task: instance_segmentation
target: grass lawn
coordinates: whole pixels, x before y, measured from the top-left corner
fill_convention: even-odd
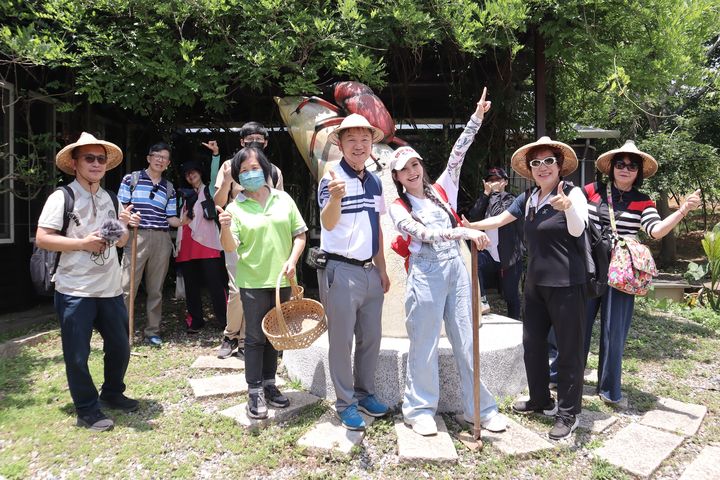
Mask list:
[[[74,426],[75,418],[66,383],[59,336],[0,363],[0,476],[11,478],[283,478],[556,478],[616,479],[629,477],[603,461],[593,460],[592,452],[612,435],[651,407],[659,395],[708,406],[708,414],[698,434],[687,440],[661,467],[654,478],[677,478],[705,445],[720,442],[720,341],[718,316],[709,312],[690,315],[677,306],[662,311],[649,301],[639,300],[626,352],[624,384],[630,404],[629,410],[616,412],[595,399],[584,403],[585,408],[616,414],[620,421],[600,436],[579,430],[573,441],[559,444],[554,450],[526,458],[507,457],[488,444],[477,454],[455,442],[460,458],[456,465],[399,464],[392,417],[377,421],[369,430],[363,445],[350,457],[304,451],[295,443],[329,407],[327,402],[311,408],[292,422],[250,433],[217,412],[246,400],[245,395],[196,400],[186,379],[209,376],[213,372],[188,369],[198,356],[212,354],[221,335],[218,327],[189,338],[178,325],[168,327],[167,343],[159,350],[137,345],[133,351],[144,356],[132,356],[126,379],[129,395],[142,401],[140,411],[130,414],[107,411],[116,421],[115,431],[97,434]],[[509,411],[510,399],[503,399],[502,410],[517,421],[544,434],[550,426],[549,420],[513,416]],[[95,335],[90,365],[95,380],[102,379],[102,345]],[[589,368],[597,365],[597,339],[591,355]],[[450,431],[458,431],[458,425],[448,416],[444,417]],[[173,318],[172,308],[165,311]]]

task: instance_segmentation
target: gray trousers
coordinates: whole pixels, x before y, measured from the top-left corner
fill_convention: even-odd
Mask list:
[[[351,405],[375,392],[375,374],[382,335],[381,319],[384,296],[379,273],[375,267],[369,269],[333,260],[329,260],[325,269],[318,270],[319,293],[328,319],[329,353],[329,370],[336,394],[336,410],[341,412]],[[354,363],[352,362],[353,336],[355,341]]]

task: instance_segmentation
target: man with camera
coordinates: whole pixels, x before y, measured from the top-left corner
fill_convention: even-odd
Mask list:
[[[138,409],[138,401],[125,396],[124,379],[130,356],[128,336],[128,313],[123,300],[121,284],[121,271],[115,246],[122,247],[128,240],[127,224],[139,221],[139,215],[131,214],[132,204],[120,209],[114,195],[99,186],[106,172],[120,164],[124,155],[115,144],[97,139],[84,131],[79,140],[63,148],[56,156],[57,167],[66,174],[75,176],[75,180],[64,188],[65,192],[58,189],[46,201],[38,222],[36,246],[61,253],[54,277],[55,287],[55,305],[59,319],[64,359],[69,389],[77,414],[77,425],[97,431],[105,431],[113,428],[114,422],[100,410],[101,406],[130,412]],[[97,329],[103,339],[104,363],[104,380],[99,396],[88,367],[92,329]],[[72,209],[65,203],[72,198]]]

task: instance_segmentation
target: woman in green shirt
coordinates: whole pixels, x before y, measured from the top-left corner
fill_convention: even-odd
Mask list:
[[[286,301],[290,297],[289,279],[295,276],[297,262],[305,246],[307,227],[295,203],[287,193],[272,188],[266,183],[271,167],[263,152],[257,148],[247,147],[240,150],[232,159],[231,176],[244,189],[224,210],[220,209],[221,243],[226,252],[235,251],[238,256],[235,280],[240,292],[246,324],[245,355],[245,373],[249,395],[247,411],[249,417],[258,419],[267,418],[267,405],[282,408],[289,406],[289,400],[275,386],[278,353],[262,331],[262,318],[275,305],[275,288],[278,277],[283,274],[280,293],[281,300]]]

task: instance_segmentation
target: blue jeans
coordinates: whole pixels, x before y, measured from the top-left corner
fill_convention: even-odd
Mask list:
[[[56,292],[54,302],[60,323],[63,354],[70,393],[78,415],[90,413],[98,409],[98,392],[93,382],[88,366],[88,360],[90,352],[90,341],[94,328],[98,331],[103,339],[104,363],[104,382],[101,388],[104,396],[112,397],[123,393],[125,389],[124,377],[128,366],[130,353],[128,338],[128,315],[122,295],[107,298],[81,297],[67,295]]]
[[[478,276],[479,278],[481,291],[485,294],[485,288],[496,286],[501,294],[507,305],[507,316],[516,320],[520,318],[521,304],[519,290],[519,284],[523,267],[523,263],[519,261],[505,269],[501,268],[501,263],[495,261],[487,250],[479,251],[479,261],[478,259],[479,271]]]
[[[402,409],[405,419],[414,419],[423,415],[435,415],[438,406],[440,390],[439,383],[438,345],[444,319],[447,336],[451,344],[462,387],[462,402],[465,420],[473,421],[474,416],[472,354],[473,348],[470,278],[457,248],[437,252],[427,244],[423,244],[421,251],[411,255],[406,292],[406,326],[410,343],[407,368],[407,381]],[[480,388],[480,418],[486,420],[496,414],[498,409],[493,396],[481,381]]]
[[[622,398],[621,387],[622,358],[626,341],[634,312],[634,296],[609,287],[606,293],[601,298],[592,299],[587,302],[586,315],[585,359],[589,353],[592,329],[599,308],[600,311],[600,342],[598,368],[598,393],[616,403]]]

